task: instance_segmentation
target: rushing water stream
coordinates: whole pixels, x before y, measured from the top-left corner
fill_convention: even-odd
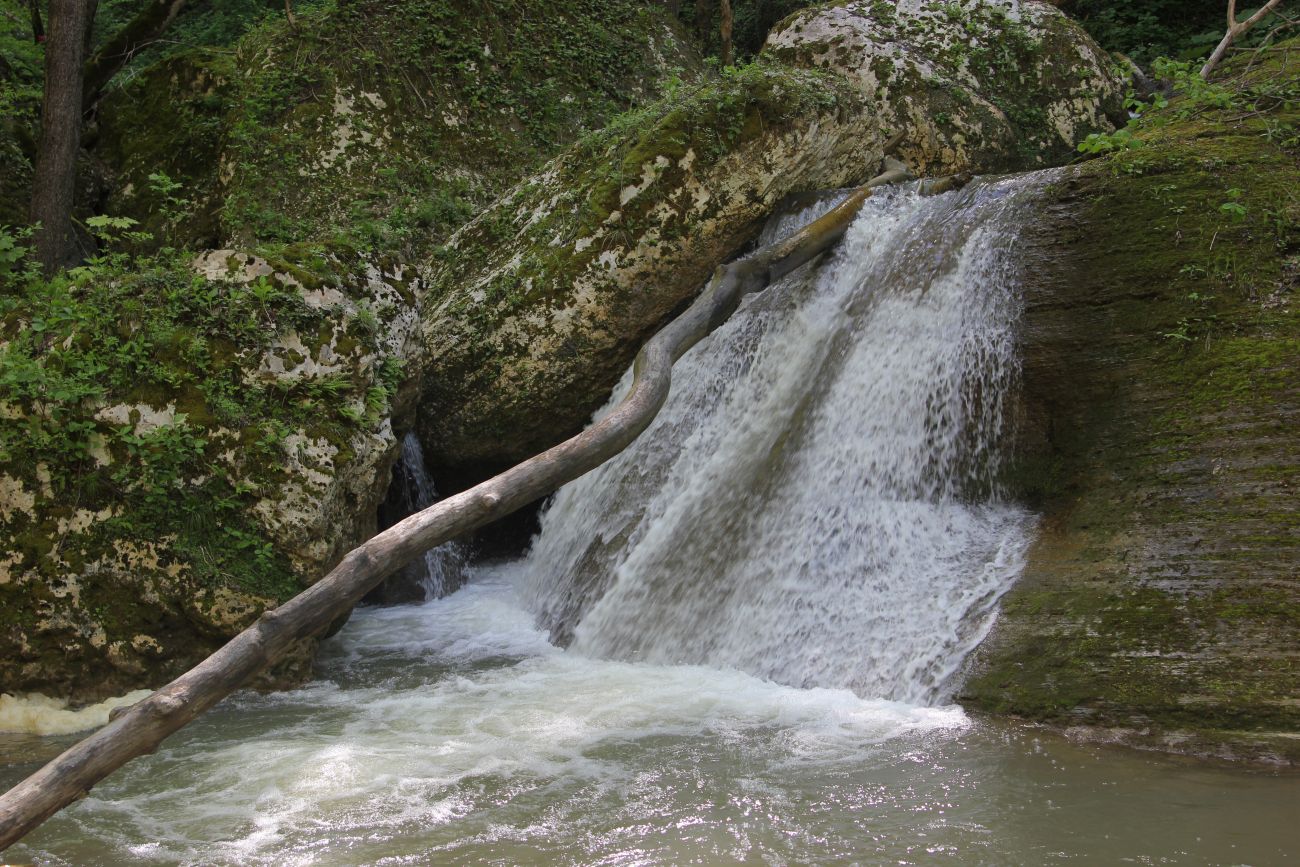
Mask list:
[[[77,865],[146,863],[305,865],[472,863],[686,864],[751,863],[1043,864],[1054,863],[1288,864],[1297,810],[1294,780],[1072,744],[1041,732],[971,720],[950,701],[964,656],[990,628],[997,600],[1015,578],[1033,530],[1033,516],[999,496],[998,471],[1017,374],[1015,248],[1022,198],[1041,177],[999,180],[932,200],[892,191],[872,199],[836,254],[755,298],[676,366],[672,397],[653,427],[625,453],[555,496],[531,552],[522,560],[471,567],[466,588],[426,604],[364,609],[323,650],[318,680],[299,690],[270,696],[239,695],[118,774],[8,854],[12,860]],[[3,783],[15,779],[67,741],[0,735]],[[772,221],[769,239],[814,216],[825,204]]]

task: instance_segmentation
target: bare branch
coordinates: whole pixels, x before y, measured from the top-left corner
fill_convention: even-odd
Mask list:
[[[1220,63],[1234,41],[1281,4],[1281,0],[1270,0],[1245,21],[1238,23],[1235,18],[1236,0],[1228,0],[1228,28],[1223,38],[1213,52],[1200,71],[1200,78],[1207,80],[1213,71]]]

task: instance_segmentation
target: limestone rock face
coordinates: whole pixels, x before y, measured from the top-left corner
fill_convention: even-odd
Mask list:
[[[1045,188],[1039,211],[1017,244],[1026,276],[1021,464],[1014,487],[1044,513],[1020,583],[1004,598],[997,626],[979,651],[961,701],[969,707],[1044,721],[1081,736],[1179,752],[1289,764],[1300,762],[1300,512],[1296,507],[1300,459],[1300,209],[1293,192],[1300,184],[1296,153],[1268,131],[1300,121],[1295,105],[1278,101],[1262,116],[1239,122],[1240,107],[1188,110],[1176,101],[1162,123],[1138,128],[1144,146],[1068,169]],[[1296,79],[1296,42],[1232,86],[1244,92]]]
[[[182,318],[154,320],[141,311],[132,328],[173,341],[136,381],[127,377],[59,410],[48,429],[64,431],[68,442],[25,451],[0,446],[0,689],[96,699],[144,685],[156,686],[189,668],[273,607],[322,576],[350,549],[372,534],[397,448],[391,421],[414,394],[400,389],[419,362],[416,304],[423,280],[412,270],[365,260],[332,264],[350,279],[325,281],[301,265],[219,249],[199,256],[190,267],[165,277],[184,292],[201,294],[236,335],[223,337],[212,327],[189,333]],[[108,302],[85,310],[85,321],[65,321],[58,339],[74,369],[95,346],[89,335],[112,334],[97,317],[118,315]],[[7,319],[0,348],[21,356],[44,345],[27,316]],[[309,672],[315,641],[306,641],[268,678],[267,683],[294,681]],[[0,414],[43,428],[52,408],[29,400],[7,401],[0,394]]]
[[[861,182],[878,171],[883,145],[895,131],[905,135],[900,154],[922,175],[1030,167],[1060,161],[1087,132],[1112,129],[1106,114],[1118,107],[1120,85],[1103,54],[1083,31],[1046,3],[925,3],[852,3],[812,9],[789,18],[770,36],[760,64],[682,93],[651,109],[621,120],[610,133],[584,142],[514,188],[452,237],[435,271],[423,328],[429,355],[419,429],[426,453],[444,480],[471,482],[547,447],[576,431],[601,404],[645,337],[700,288],[714,264],[736,253],[779,199],[788,194]]]
[[[555,159],[542,174],[524,181],[451,238],[444,261],[435,267],[423,330],[428,356],[419,424],[421,439],[439,478],[474,477],[542,450],[578,428],[602,402],[642,342],[677,307],[694,294],[718,262],[735,253],[783,196],[796,190],[836,187],[864,179],[878,170],[884,133],[852,87],[832,77],[775,65],[757,65],[659,105]]]
[[[1023,169],[1066,161],[1075,155],[1074,146],[1091,132],[1112,130],[1112,120],[1122,123],[1123,84],[1110,57],[1075,23],[1050,4],[1031,0],[989,0],[884,2],[861,0],[803,11],[783,21],[768,39],[763,52],[787,63],[830,71],[854,83],[885,127],[907,131],[900,155],[921,174],[938,175],[967,170],[979,173]]]

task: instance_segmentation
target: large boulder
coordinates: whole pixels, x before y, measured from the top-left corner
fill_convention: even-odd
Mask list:
[[[424,329],[428,352],[420,435],[442,478],[464,484],[516,462],[575,432],[604,400],[642,341],[670,314],[694,294],[715,265],[740,249],[778,200],[787,194],[861,182],[878,170],[884,144],[896,131],[904,134],[901,153],[918,172],[931,175],[1030,167],[1061,161],[1087,133],[1112,129],[1106,115],[1118,107],[1120,84],[1106,57],[1079,28],[1046,3],[850,3],[808,10],[786,19],[771,37],[759,64],[677,93],[659,105],[621,119],[608,133],[590,138],[514,188],[452,237],[435,269]]]
[[[582,143],[521,184],[450,238],[444,260],[435,268],[423,325],[428,357],[419,421],[421,437],[442,478],[469,480],[549,447],[580,426],[603,400],[644,339],[702,284],[716,265],[736,252],[781,198],[794,190],[833,187],[860,181],[878,168],[884,134],[853,89],[832,76],[761,63],[673,97]]]
[[[346,254],[294,254],[272,261],[226,250],[110,276],[101,270],[52,284],[36,284],[26,296],[0,298],[0,524],[0,690],[96,699],[144,685],[158,685],[201,660],[261,614],[319,578],[352,547],[372,534],[396,447],[391,421],[412,398],[407,372],[420,366],[416,306],[421,277],[410,269]],[[298,679],[308,672],[314,643],[308,641],[271,677],[271,682]]]
[[[902,156],[922,174],[943,174],[961,170],[980,172],[1010,171],[1064,162],[1075,155],[1075,145],[1090,133],[1112,129],[1112,122],[1123,123],[1123,82],[1114,69],[1115,63],[1080,27],[1051,4],[1034,0],[905,0],[897,3],[860,0],[802,11],[784,20],[769,36],[763,52],[790,64],[832,71],[855,83],[885,127],[908,130]]]
[[[345,1],[302,10],[295,26],[271,19],[229,51],[187,51],[144,70],[105,100],[88,137],[112,180],[108,213],[136,218],[161,247],[238,245],[201,254],[111,261],[76,275],[26,287],[0,286],[0,676],[0,691],[39,691],[84,700],[163,682],[198,661],[258,616],[321,577],[343,553],[372,533],[398,450],[394,430],[408,427],[423,350],[416,325],[425,285],[421,269],[398,263],[437,248],[450,228],[566,144],[674,80],[690,80],[704,68],[675,21],[662,10],[631,0],[594,4]],[[275,680],[303,676],[313,649],[308,641]]]
[[[295,242],[344,237],[351,243],[410,257],[426,253],[470,214],[583,132],[652,95],[675,74],[691,79],[703,65],[674,19],[655,7],[631,0],[575,5],[507,0],[469,4],[432,0],[395,4],[366,0],[347,0],[302,10],[295,25],[274,19],[244,36],[234,51],[196,50],[171,57],[137,75],[101,105],[95,150],[116,179],[108,207],[145,223],[164,243],[247,247],[262,242]],[[166,198],[158,193],[158,172],[181,185]]]

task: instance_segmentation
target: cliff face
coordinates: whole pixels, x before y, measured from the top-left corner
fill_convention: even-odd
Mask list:
[[[1025,234],[1026,275],[1024,455],[1017,484],[1046,514],[1021,584],[1006,597],[997,629],[979,651],[963,700],[977,708],[1041,720],[1093,736],[1162,749],[1290,762],[1300,758],[1300,490],[1300,301],[1300,152],[1295,131],[1295,42],[1223,82],[1221,91],[1187,94],[1137,128],[1142,145],[1063,171],[1041,204],[1040,218]]]

